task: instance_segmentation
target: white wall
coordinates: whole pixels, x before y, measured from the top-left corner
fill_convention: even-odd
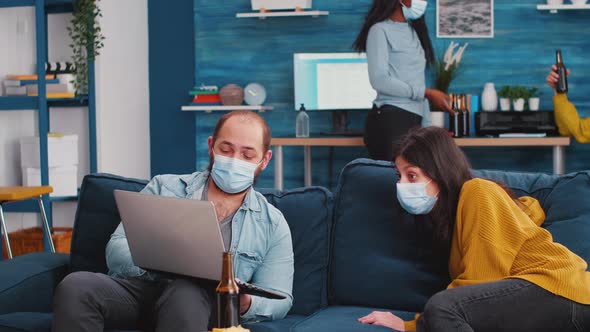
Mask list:
[[[98,131],[99,171],[147,179],[150,175],[149,112],[148,52],[147,0],[103,0],[99,2],[103,12],[101,27],[106,38],[105,45],[96,61],[97,125]]]
[[[147,26],[147,0],[103,0],[99,2],[103,12],[101,26],[106,37],[105,46],[96,63],[97,127],[98,171],[114,173],[119,175],[146,178],[150,176],[149,131],[148,33]],[[8,74],[31,74],[36,72],[36,59],[34,9],[30,7],[0,8],[0,39],[3,45],[0,60],[0,81]],[[38,135],[36,110],[12,112],[0,110],[0,186],[21,185],[19,137]],[[83,108],[51,108],[50,113],[50,130],[79,134],[79,182],[89,169],[88,148],[87,111]],[[69,21],[69,14],[49,15],[48,57],[50,61],[66,61],[71,53],[68,46],[69,40],[65,29]],[[54,211],[54,226],[72,225],[76,206],[74,202],[53,203]],[[37,214],[7,213],[9,231],[32,226],[39,222]]]

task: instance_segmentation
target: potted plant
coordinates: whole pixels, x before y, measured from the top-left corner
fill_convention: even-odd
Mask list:
[[[538,88],[534,87],[528,89],[529,90],[528,107],[530,111],[537,111],[539,110],[540,100],[540,93]]]
[[[515,111],[522,111],[524,110],[525,100],[528,99],[529,95],[529,91],[526,87],[522,86],[515,86],[510,88],[510,96],[513,102],[513,107]]]
[[[94,61],[95,57],[99,55],[99,50],[104,46],[103,42],[105,38],[102,33],[98,20],[102,15],[101,9],[97,4],[99,0],[77,0],[73,1],[74,8],[72,18],[67,29],[72,42],[70,46],[73,52],[72,58],[75,70],[75,74],[73,84],[77,95],[88,95],[88,62]]]
[[[500,101],[500,105],[501,111],[510,111],[511,101],[510,97],[511,93],[511,89],[510,86],[505,85],[499,90],[498,95]]]
[[[458,67],[461,62],[462,57],[465,50],[469,43],[465,43],[462,47],[459,43],[451,42],[447,48],[442,59],[436,61],[434,73],[434,85],[436,89],[448,94],[451,81],[457,77],[458,73]],[[437,108],[431,107],[431,124],[442,128],[445,126],[444,121],[445,113]]]

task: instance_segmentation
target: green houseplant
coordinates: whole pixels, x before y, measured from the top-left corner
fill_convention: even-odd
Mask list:
[[[511,105],[511,87],[506,85],[504,85],[497,93],[500,100],[500,107],[501,111],[510,111]]]
[[[70,46],[73,52],[72,58],[75,69],[75,77],[73,83],[77,95],[87,95],[88,91],[88,65],[89,61],[94,61],[95,57],[99,55],[99,50],[105,46],[103,42],[105,38],[102,33],[98,20],[102,15],[101,9],[97,4],[99,0],[75,0],[73,3],[74,8],[73,15],[67,30],[72,42]]]
[[[458,68],[464,52],[468,45],[466,42],[462,47],[456,42],[452,42],[447,48],[442,58],[437,60],[434,67],[434,85],[436,89],[446,93],[448,93],[451,82],[458,76]],[[433,126],[444,127],[444,115],[443,111],[431,105],[431,122]]]
[[[435,88],[443,92],[448,93],[451,82],[458,76],[458,67],[461,62],[463,54],[469,43],[465,43],[462,47],[457,43],[451,42],[451,43],[446,50],[442,59],[437,60],[435,66]]]
[[[530,92],[528,88],[523,86],[514,86],[510,88],[510,96],[512,99],[514,111],[522,111],[524,110],[525,100],[529,98]]]
[[[529,90],[528,105],[528,109],[531,111],[537,111],[539,110],[540,100],[540,93],[538,88],[536,87],[530,87]]]

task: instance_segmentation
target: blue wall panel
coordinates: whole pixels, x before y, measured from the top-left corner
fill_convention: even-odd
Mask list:
[[[274,111],[262,113],[271,126],[274,136],[293,135],[296,113],[293,109],[293,53],[306,52],[351,52],[351,47],[371,0],[358,1],[318,0],[314,1],[314,9],[330,11],[330,16],[316,18],[304,17],[270,18],[263,20],[252,18],[235,18],[236,12],[250,12],[250,0],[194,0],[195,58],[195,83],[215,84],[221,87],[230,83],[241,85],[256,81],[264,85],[269,93],[265,104],[274,106]],[[555,48],[562,48],[567,66],[573,71],[570,81],[570,96],[584,116],[590,115],[585,91],[590,91],[590,85],[585,78],[590,76],[590,66],[584,65],[589,51],[590,29],[586,28],[590,11],[562,11],[555,15],[536,10],[540,0],[495,0],[495,39],[453,39],[470,42],[461,67],[461,74],[451,87],[454,92],[480,94],[486,81],[495,82],[498,89],[504,84],[536,86],[543,90],[541,109],[552,109],[551,91],[545,87],[544,81],[548,68],[554,61]],[[552,172],[551,148],[506,149],[500,148],[465,148],[475,168],[493,168],[509,170]],[[335,181],[338,171],[350,160],[367,155],[364,148],[334,148],[333,178],[328,178],[329,148],[313,148],[313,184],[328,186]],[[204,169],[208,162],[206,140],[220,114],[195,114],[196,146],[196,169]],[[284,148],[285,164],[285,188],[295,187],[303,185],[303,148]],[[567,171],[590,169],[590,146],[575,144],[567,149]],[[426,15],[436,51],[441,54],[452,39],[436,39],[436,2],[431,1]],[[310,112],[311,133],[330,130],[330,112]],[[270,168],[260,177],[259,186],[271,187],[273,183],[272,162]],[[365,114],[359,111],[351,116],[351,128],[362,128]],[[183,86],[184,92],[191,86]]]
[[[194,119],[191,113],[180,112],[180,107],[188,101],[187,91],[193,85],[194,69],[194,44],[193,1],[187,0],[170,2],[166,1],[148,0],[148,10],[150,101],[150,130],[151,174],[155,175],[165,173],[190,173],[194,171],[195,153],[194,136],[195,138]]]

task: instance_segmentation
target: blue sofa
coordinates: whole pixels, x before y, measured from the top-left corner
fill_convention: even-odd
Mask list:
[[[375,310],[389,310],[407,319],[420,312],[429,297],[446,286],[449,281],[445,265],[431,255],[430,232],[427,221],[413,218],[403,211],[397,202],[394,183],[397,179],[391,163],[360,159],[350,163],[343,170],[334,194],[320,186],[283,191],[262,191],[268,200],[283,212],[291,228],[295,253],[294,306],[285,319],[273,322],[263,322],[247,325],[253,331],[295,331],[299,332],[326,331],[391,331],[386,328],[359,324],[356,319]],[[140,190],[147,181],[94,173],[84,178],[74,228],[71,255],[43,253],[30,254],[0,263],[0,331],[49,331],[53,290],[59,281],[68,273],[74,271],[107,272],[104,252],[105,246],[119,219],[112,194],[113,189]],[[505,183],[519,195],[531,195],[539,200],[548,215],[544,226],[551,231],[557,241],[567,246],[586,260],[590,260],[590,172],[582,172],[559,176],[491,171],[475,171],[476,176],[498,180]]]

